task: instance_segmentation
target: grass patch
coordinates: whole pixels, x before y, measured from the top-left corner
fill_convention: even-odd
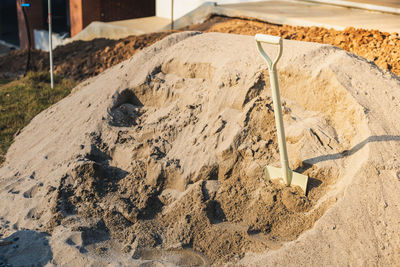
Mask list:
[[[0,85],[3,85],[8,83],[12,81],[13,80],[7,79],[0,79]]]
[[[46,72],[35,73],[31,71],[27,76],[17,80],[12,81],[0,79],[0,165],[4,160],[4,156],[12,142],[16,133],[17,133],[30,122],[32,118],[42,111],[63,98],[70,93],[75,84],[72,80],[64,79],[59,76],[55,76],[55,85],[52,90],[50,86],[50,75]]]

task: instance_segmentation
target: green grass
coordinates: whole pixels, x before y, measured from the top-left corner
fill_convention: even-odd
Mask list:
[[[4,156],[14,139],[14,135],[29,123],[33,117],[42,111],[63,98],[70,93],[75,84],[72,80],[64,79],[55,75],[55,85],[53,90],[50,86],[50,77],[48,73],[40,73],[30,72],[26,77],[13,81],[0,79],[0,165],[4,160]]]
[[[3,85],[8,83],[12,81],[13,80],[7,79],[0,79],[0,85]]]

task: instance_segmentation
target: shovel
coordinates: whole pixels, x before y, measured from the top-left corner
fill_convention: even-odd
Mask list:
[[[281,164],[281,168],[277,168],[272,166],[266,166],[265,172],[267,180],[274,179],[283,179],[287,187],[288,186],[299,186],[306,195],[306,192],[308,177],[299,173],[292,171],[289,166],[285,135],[279,90],[278,80],[277,76],[276,65],[282,54],[283,45],[282,44],[282,37],[260,34],[256,34],[255,38],[257,45],[259,51],[266,61],[269,69],[270,82],[272,90],[272,95],[277,133]],[[279,51],[275,60],[271,61],[270,57],[265,52],[261,44],[262,42],[270,44],[279,45]]]

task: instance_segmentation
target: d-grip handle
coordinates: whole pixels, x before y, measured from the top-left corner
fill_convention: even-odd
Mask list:
[[[278,36],[269,35],[263,34],[256,34],[255,36],[255,40],[258,42],[263,42],[271,44],[279,45],[282,41],[282,38]]]
[[[269,67],[270,71],[274,71],[276,64],[280,58],[282,54],[282,38],[278,36],[267,35],[263,34],[256,34],[254,38],[255,38],[259,52],[261,53],[267,62]],[[277,56],[275,60],[271,61],[270,57],[267,55],[261,45],[261,42],[275,45],[279,45],[279,51]]]

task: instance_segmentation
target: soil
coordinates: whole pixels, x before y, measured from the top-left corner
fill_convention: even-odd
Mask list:
[[[98,74],[110,67],[119,63],[129,58],[138,51],[150,45],[172,33],[173,32],[166,32],[162,33],[155,33],[137,36],[132,36],[119,40],[114,40],[101,38],[90,41],[77,41],[56,48],[53,53],[54,59],[54,70],[56,74],[76,80],[80,81]],[[27,54],[27,50],[17,50],[0,57],[0,77],[12,77],[23,74],[26,68]],[[49,67],[49,60],[48,53],[38,50],[32,50],[30,70],[35,71],[46,71]]]
[[[348,28],[344,31],[340,31],[318,27],[297,27],[286,25],[277,25],[255,20],[214,16],[202,23],[190,26],[182,30],[229,33],[251,35],[262,33],[281,36],[286,39],[329,44],[336,46],[374,62],[381,68],[389,70],[397,75],[400,75],[400,36],[396,33],[388,33],[372,30]],[[80,81],[98,74],[108,68],[129,58],[138,51],[174,32],[155,33],[129,37],[119,40],[97,39],[90,41],[78,41],[55,49],[54,53],[55,65],[55,72],[60,75]],[[14,51],[0,58],[0,76],[7,77],[23,74],[26,64],[26,51]],[[32,51],[32,71],[44,71],[48,69],[48,53],[37,51]]]
[[[193,25],[186,28],[189,30],[195,30],[209,32],[219,32],[237,34],[253,35],[261,33],[280,36],[285,39],[320,43],[333,45],[338,47],[374,62],[380,67],[391,71],[397,75],[400,75],[400,38],[399,33],[390,33],[373,30],[357,29],[349,27],[342,31],[317,27],[307,27],[284,25],[276,25],[260,21],[216,16],[201,24]]]

